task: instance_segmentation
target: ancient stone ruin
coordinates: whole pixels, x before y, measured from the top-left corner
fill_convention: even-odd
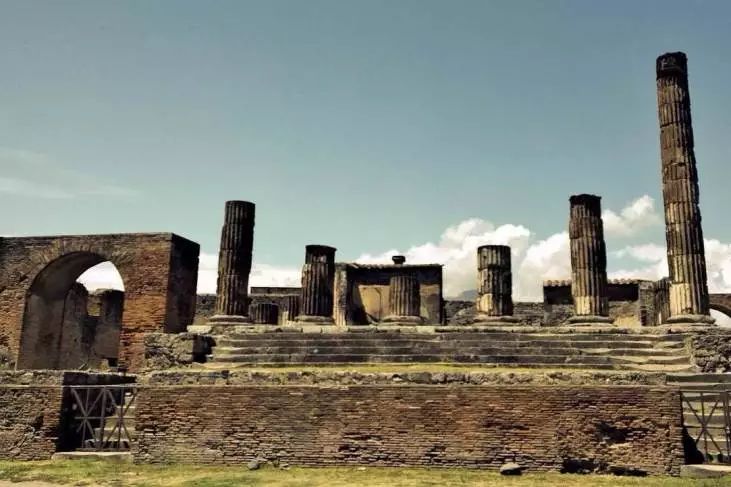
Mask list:
[[[673,52],[657,58],[657,88],[669,276],[660,280],[608,280],[600,196],[585,194],[570,196],[569,224],[571,279],[544,281],[542,303],[513,302],[510,247],[484,244],[476,249],[477,298],[464,301],[444,299],[442,265],[406,262],[405,256],[394,256],[392,264],[337,262],[334,246],[306,245],[300,288],[248,288],[254,247],[255,204],[247,201],[226,201],[221,234],[216,296],[196,296],[199,246],[172,233],[0,238],[0,459],[46,459],[58,452],[110,450],[128,452],[140,463],[184,462],[218,464],[365,465],[461,466],[496,469],[513,462],[526,471],[635,474],[678,474],[683,463],[730,462],[731,333],[713,324],[709,309],[731,313],[731,295],[708,295],[685,55]],[[124,291],[88,292],[77,280],[87,268],[109,260],[123,277]]]

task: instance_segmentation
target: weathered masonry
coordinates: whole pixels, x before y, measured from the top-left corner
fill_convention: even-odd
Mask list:
[[[83,272],[101,262],[111,261],[122,276],[125,285],[124,307],[119,349],[119,361],[132,368],[140,364],[144,353],[143,337],[146,332],[183,332],[192,321],[194,313],[199,248],[198,244],[169,233],[155,234],[123,234],[72,236],[0,238],[0,344],[5,344],[18,368],[31,369],[51,369],[63,366],[61,352],[58,347],[64,316],[64,305],[72,285]]]
[[[600,196],[581,194],[570,197],[569,226],[571,279],[544,281],[543,303],[514,302],[510,247],[475,241],[477,295],[444,304],[442,264],[407,264],[404,255],[393,256],[393,264],[336,263],[334,246],[306,245],[300,287],[249,288],[254,242],[255,204],[238,200],[226,202],[220,239],[217,294],[195,298],[199,245],[169,233],[9,238],[0,238],[0,370],[0,401],[0,459],[48,459],[55,451],[124,450],[141,463],[183,462],[244,465],[251,460],[298,465],[460,466],[497,469],[506,462],[516,462],[529,471],[677,475],[683,462],[731,462],[731,332],[714,325],[708,314],[711,308],[731,314],[731,295],[708,295],[685,55],[672,52],[659,57],[656,66],[669,277],[657,280],[608,280]],[[106,260],[114,264],[124,280],[124,290],[89,293],[77,279],[87,269]],[[113,373],[37,369],[102,369],[106,363]]]
[[[670,313],[669,322],[710,322],[706,267],[699,201],[699,192],[687,75],[687,59],[684,53],[668,53],[659,57],[656,62],[658,107],[660,130],[663,193],[666,228],[667,254],[670,277]]]

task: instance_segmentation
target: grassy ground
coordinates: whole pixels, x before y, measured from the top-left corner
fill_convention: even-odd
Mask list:
[[[171,486],[202,487],[249,486],[288,487],[300,486],[315,487],[319,486],[336,487],[371,486],[405,487],[424,486],[469,486],[532,487],[543,486],[584,487],[588,486],[697,487],[731,486],[731,476],[724,479],[695,480],[665,477],[638,478],[634,477],[564,475],[558,474],[527,474],[520,477],[502,477],[494,472],[464,469],[372,468],[291,468],[286,470],[269,467],[251,472],[244,467],[162,466],[115,464],[106,462],[76,460],[71,461],[19,462],[0,462],[0,479],[14,481],[38,480],[66,485],[85,486],[97,485],[116,486]]]

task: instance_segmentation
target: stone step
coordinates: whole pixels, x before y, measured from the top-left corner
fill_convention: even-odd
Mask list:
[[[725,416],[723,413],[719,414],[715,413],[711,416],[706,416],[705,420],[707,424],[709,429],[725,429]],[[688,410],[684,410],[684,426],[691,428],[700,428],[701,424],[699,420],[694,416],[692,412]],[[699,414],[700,417],[700,411]]]
[[[563,363],[602,364],[642,364],[675,365],[687,364],[687,357],[635,357],[629,356],[619,357],[595,355],[563,355],[546,353],[521,355],[515,354],[498,355],[484,354],[449,354],[445,355],[429,354],[416,354],[412,353],[400,355],[390,354],[347,354],[341,353],[321,354],[313,353],[279,354],[266,353],[250,354],[237,354],[233,352],[224,354],[217,354],[214,350],[213,362],[289,363],[360,363],[374,362],[379,363],[425,362],[430,363],[440,362],[451,363]]]
[[[729,384],[731,387],[731,373],[727,374],[701,373],[691,373],[687,374],[671,374],[667,376],[667,383],[677,383],[683,386],[689,383],[690,385],[702,384],[706,385],[711,384]]]
[[[559,333],[555,334],[545,333],[499,332],[462,332],[428,333],[391,332],[373,331],[372,332],[342,333],[271,332],[247,333],[232,333],[217,335],[215,339],[228,338],[238,340],[246,340],[264,338],[270,338],[278,340],[291,339],[335,339],[346,340],[350,339],[413,340],[444,340],[448,341],[461,340],[495,340],[514,341],[533,340],[537,339],[546,341],[563,340],[569,339],[585,341],[609,341],[620,340],[629,342],[668,343],[684,343],[685,335],[677,334],[651,335],[645,334],[607,333]]]
[[[612,364],[608,357],[592,356],[571,357],[562,355],[447,355],[449,356],[412,354],[396,355],[361,354],[329,354],[325,355],[311,354],[248,354],[219,356],[214,353],[213,358],[214,362],[285,363],[401,363],[407,362],[412,363],[494,363],[573,363],[596,364]]]
[[[689,356],[680,354],[675,350],[635,349],[618,349],[614,350],[604,348],[586,349],[559,347],[517,347],[484,345],[469,347],[457,347],[453,349],[432,345],[423,344],[399,347],[387,346],[381,347],[360,345],[358,346],[335,346],[331,345],[306,347],[302,346],[285,346],[247,347],[217,346],[214,350],[214,356],[261,354],[289,355],[296,354],[329,355],[365,355],[369,354],[380,355],[405,355],[409,354],[432,355],[458,354],[463,355],[562,355],[573,356],[577,355],[608,356],[635,358],[642,357],[672,360],[691,361]]]
[[[132,425],[127,425],[125,422],[126,431],[124,427],[122,430],[122,437],[126,437],[127,433],[131,436],[136,436],[136,428]],[[104,428],[105,435],[110,435],[113,431],[116,437],[118,429],[115,425],[106,424]],[[94,428],[94,433],[98,434],[101,428]]]
[[[350,339],[325,338],[293,340],[289,339],[278,339],[269,337],[255,339],[240,339],[222,338],[217,340],[217,346],[224,347],[326,347],[364,346],[383,347],[402,347],[437,346],[446,348],[461,349],[468,347],[490,346],[497,347],[560,347],[582,349],[588,348],[593,349],[599,348],[616,349],[645,349],[669,351],[686,349],[683,344],[675,342],[665,345],[658,346],[649,342],[614,341],[602,342],[569,339],[549,341],[541,340],[522,340],[518,341],[502,340],[457,340],[451,341],[434,339],[424,340],[397,339],[391,340],[384,340],[372,338]]]

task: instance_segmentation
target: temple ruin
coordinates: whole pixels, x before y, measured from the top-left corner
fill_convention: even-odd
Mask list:
[[[138,463],[240,464],[255,460],[280,465],[370,465],[461,466],[496,469],[507,462],[516,462],[530,471],[677,475],[686,463],[731,462],[731,333],[712,322],[710,308],[731,314],[731,295],[709,295],[707,281],[685,54],[669,52],[656,61],[661,166],[669,276],[659,280],[608,280],[600,196],[580,193],[569,198],[570,279],[543,282],[543,302],[514,302],[510,246],[489,244],[475,248],[476,299],[455,301],[443,296],[444,271],[440,263],[413,263],[396,254],[389,265],[337,262],[334,246],[306,244],[300,287],[248,287],[254,252],[255,203],[227,200],[223,213],[216,296],[196,296],[199,245],[172,233],[0,238],[0,418],[0,459],[49,459],[55,452],[111,450],[129,452]],[[124,291],[89,292],[75,280],[86,270],[106,260],[114,264],[124,281]]]

